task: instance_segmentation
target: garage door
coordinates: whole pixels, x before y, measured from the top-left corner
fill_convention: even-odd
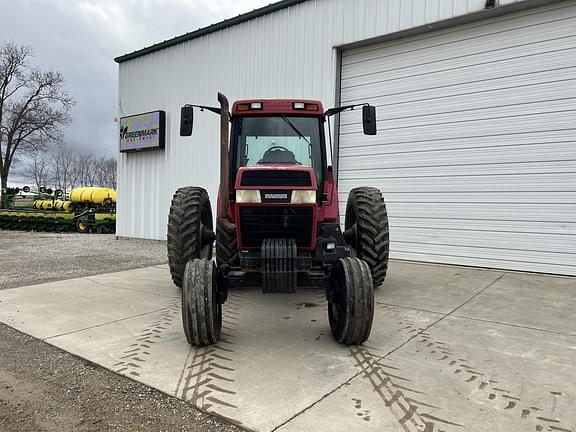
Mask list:
[[[368,102],[378,107],[378,136],[362,136],[358,111],[343,113],[341,120],[338,176],[343,207],[350,188],[371,184],[382,190],[389,209],[391,230],[391,256],[395,258],[572,275],[576,275],[576,2],[570,1],[404,39],[344,51],[342,57],[341,104]]]

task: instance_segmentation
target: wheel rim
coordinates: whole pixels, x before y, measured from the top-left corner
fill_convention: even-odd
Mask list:
[[[190,330],[191,316],[187,299],[189,295],[189,293],[185,291],[189,289],[185,282],[181,291],[181,306],[183,325],[184,330],[186,338],[189,344],[193,343],[192,335],[190,334]]]
[[[343,314],[342,299],[342,288],[341,279],[338,277],[334,284],[333,301],[330,305],[332,315],[333,315],[335,322],[340,322],[341,318]]]
[[[79,222],[78,226],[81,231],[87,230],[86,229],[87,225],[83,222]]]
[[[341,321],[342,307],[337,303],[332,303],[330,306],[332,316],[335,324],[339,323]]]
[[[215,337],[217,340],[221,331],[222,319],[222,305],[220,301],[219,289],[218,278],[218,273],[214,264],[212,267],[212,307],[214,326],[215,333]]]
[[[345,276],[342,264],[338,262],[334,270],[332,282],[332,298],[330,303],[329,301],[329,322],[334,334],[338,337],[342,333],[345,323],[346,316],[345,315],[345,306],[344,302],[345,292]]]

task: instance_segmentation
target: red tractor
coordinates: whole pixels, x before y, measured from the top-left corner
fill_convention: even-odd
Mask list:
[[[188,343],[205,347],[218,341],[221,329],[222,307],[231,288],[261,286],[264,293],[294,293],[297,287],[323,287],[326,291],[330,327],[336,340],[344,344],[360,344],[370,336],[374,311],[374,288],[383,282],[387,271],[389,244],[387,212],[381,192],[374,187],[359,187],[350,191],[346,211],[344,233],[340,227],[338,194],[331,166],[327,162],[324,127],[330,116],[362,105],[364,134],[376,134],[375,108],[366,104],[339,107],[324,111],[321,102],[301,99],[262,99],[237,101],[230,112],[227,97],[218,93],[219,107],[187,105],[181,109],[180,136],[189,136],[192,132],[194,106],[219,114],[221,123],[220,180],[215,231],[208,192],[200,187],[184,187],[177,190],[171,204],[168,225],[168,248],[169,266],[174,283],[182,289],[182,320]],[[214,240],[216,244],[216,261],[212,260]]]

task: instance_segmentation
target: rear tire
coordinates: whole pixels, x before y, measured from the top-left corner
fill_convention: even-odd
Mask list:
[[[218,266],[227,265],[231,267],[237,266],[239,262],[239,256],[237,243],[236,230],[234,225],[228,221],[217,220],[216,229],[216,259]]]
[[[222,307],[218,293],[217,280],[214,263],[206,259],[197,259],[187,263],[184,274],[182,293],[182,318],[185,335],[189,344],[199,346],[207,346],[217,342],[221,331],[222,323]]]
[[[357,257],[365,261],[371,270],[374,288],[378,288],[384,281],[388,267],[389,251],[389,228],[387,212],[384,200],[380,191],[373,187],[361,187],[350,190],[346,209],[344,238],[353,249]]]
[[[341,258],[333,268],[331,279],[331,291],[329,298],[328,310],[330,326],[334,337],[338,343],[349,345],[361,344],[368,339],[372,327],[374,312],[374,291],[370,269],[364,261],[354,257]]]
[[[110,232],[106,224],[98,224],[100,225],[96,225],[96,233],[99,234],[107,234]]]
[[[171,275],[176,286],[181,287],[185,268],[188,261],[201,258],[212,259],[212,247],[214,238],[213,229],[212,212],[207,191],[202,188],[196,187],[185,187],[177,190],[173,198],[170,210],[167,231],[167,240],[168,258]]]

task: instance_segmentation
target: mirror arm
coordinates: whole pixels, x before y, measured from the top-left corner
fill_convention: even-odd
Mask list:
[[[219,115],[221,114],[221,109],[217,107],[204,106],[200,105],[189,104],[185,104],[185,106],[188,106],[200,108],[202,110],[206,109],[207,110]]]
[[[337,114],[346,110],[352,110],[357,107],[362,106],[370,106],[370,104],[366,103],[362,103],[360,104],[348,105],[346,106],[331,108],[327,110],[324,114],[324,116],[329,117],[333,115]]]

